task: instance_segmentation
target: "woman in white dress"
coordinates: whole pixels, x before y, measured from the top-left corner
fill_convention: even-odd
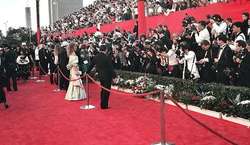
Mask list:
[[[72,43],[68,46],[67,51],[69,57],[69,61],[67,67],[69,71],[70,69],[70,79],[74,81],[70,81],[65,98],[67,100],[81,100],[86,98],[86,94],[84,89],[83,87],[82,80],[80,78],[81,72],[79,70],[78,62],[78,57],[75,53],[75,45],[76,44]],[[74,80],[77,79],[79,80]]]

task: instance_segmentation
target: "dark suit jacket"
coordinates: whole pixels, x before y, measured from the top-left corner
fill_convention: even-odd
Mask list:
[[[233,65],[233,53],[231,49],[228,45],[226,45],[222,53],[219,61],[217,65],[217,69],[218,71],[222,71],[226,68],[231,68]]]
[[[250,70],[250,53],[248,52],[247,54],[243,59],[240,65],[239,74],[239,83],[241,86],[245,86],[250,87],[250,76],[249,78]]]
[[[96,69],[97,73],[98,71],[98,75],[100,79],[110,80],[111,81],[114,76],[115,78],[115,73],[113,67],[112,60],[111,56],[107,55],[103,53],[98,53],[92,60],[91,64],[88,70],[89,73],[95,65]]]

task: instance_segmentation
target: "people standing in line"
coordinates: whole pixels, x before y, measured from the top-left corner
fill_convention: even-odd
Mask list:
[[[8,47],[6,47],[5,52],[5,65],[6,71],[7,81],[8,79],[7,84],[7,91],[11,91],[12,90],[11,88],[11,84],[10,80],[12,79],[14,92],[18,90],[16,81],[17,69],[16,59],[16,55],[13,49],[11,49]]]
[[[70,70],[70,79],[73,80],[69,82],[69,84],[65,98],[67,100],[73,101],[85,99],[86,98],[86,94],[84,89],[83,86],[81,78],[81,71],[79,69],[79,64],[78,66],[79,61],[78,57],[75,52],[75,47],[76,47],[74,43],[70,43],[67,48],[67,52],[69,59],[67,66],[67,69]]]
[[[0,103],[3,103],[5,108],[7,109],[9,107],[8,103],[7,105],[6,97],[5,93],[4,88],[6,85],[7,80],[6,75],[5,64],[4,64],[5,62],[3,52],[4,52],[3,48],[0,48]]]
[[[96,70],[98,74],[99,79],[102,86],[108,89],[111,89],[111,85],[113,77],[115,77],[115,74],[112,63],[112,59],[110,55],[107,55],[107,51],[108,51],[105,45],[102,45],[98,54],[94,56],[94,57],[88,70],[89,73],[95,65]],[[101,99],[100,103],[101,109],[108,109],[109,107],[109,98],[110,92],[102,88],[101,93]]]

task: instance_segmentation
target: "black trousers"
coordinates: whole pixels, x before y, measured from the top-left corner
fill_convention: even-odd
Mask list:
[[[2,86],[0,86],[0,103],[6,103],[6,98],[4,90]]]
[[[62,74],[59,75],[60,82],[58,83],[60,83],[59,86],[61,90],[67,90],[67,89],[69,85],[69,81],[62,76]],[[63,74],[68,78],[69,78],[69,70],[68,72],[67,68],[60,68]]]
[[[102,109],[108,108],[109,106],[109,98],[110,92],[104,89],[102,89],[101,92],[101,100],[100,104]],[[101,79],[100,77],[100,82],[102,86],[108,89],[111,89],[111,86],[112,78],[106,77],[102,77]]]
[[[17,87],[16,76],[16,72],[13,70],[7,70],[6,74],[7,76],[8,81],[7,82],[7,90],[10,91],[11,91],[11,84],[10,86],[11,82],[10,82],[12,78],[13,89],[16,91],[17,91]]]

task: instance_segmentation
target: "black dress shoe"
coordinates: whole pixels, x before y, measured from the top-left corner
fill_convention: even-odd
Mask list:
[[[9,105],[5,103],[4,105],[6,109],[9,108]]]
[[[101,109],[110,109],[110,107],[101,107]]]

